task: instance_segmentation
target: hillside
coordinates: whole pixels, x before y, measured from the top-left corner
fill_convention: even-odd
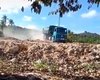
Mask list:
[[[100,37],[100,35],[96,33],[91,33],[86,31],[82,33],[77,34],[81,36],[85,36],[92,37],[90,36],[95,37]]]
[[[93,33],[85,31],[86,32],[76,34],[72,32],[70,34],[69,32],[67,36],[68,42],[72,42],[85,43],[90,43],[94,44],[92,43],[96,44],[100,44],[100,35],[96,33]]]
[[[43,34],[41,30],[31,29],[23,28],[19,26],[14,26],[10,27],[12,26],[7,26],[6,28],[5,26],[3,32],[5,37],[12,37],[23,40],[28,39],[32,40],[37,39],[43,40]]]

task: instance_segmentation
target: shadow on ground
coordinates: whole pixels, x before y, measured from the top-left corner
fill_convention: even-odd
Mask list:
[[[49,80],[47,79],[43,79],[42,77],[42,79],[33,75],[22,76],[18,75],[0,75],[0,80]],[[85,76],[67,76],[65,77],[69,79],[67,80],[69,80],[70,77],[70,80],[100,80],[100,77],[94,77],[96,78]],[[51,78],[51,80],[52,80],[52,79]],[[54,80],[54,79],[53,78],[53,80]],[[58,79],[57,78],[57,80],[58,80]],[[65,78],[65,80],[66,80],[66,79]]]
[[[42,80],[42,79],[33,75],[22,76],[18,75],[0,75],[0,80]]]

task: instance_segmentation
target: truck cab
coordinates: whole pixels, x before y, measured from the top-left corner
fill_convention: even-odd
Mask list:
[[[47,40],[52,40],[54,42],[66,42],[67,40],[67,28],[57,26],[53,25],[50,25],[47,29],[43,29],[44,39]]]
[[[67,40],[67,29],[63,27],[55,27],[52,37],[52,41],[55,42],[66,42]]]

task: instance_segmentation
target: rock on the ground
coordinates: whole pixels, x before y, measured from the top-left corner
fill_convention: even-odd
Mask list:
[[[7,66],[7,67],[4,67],[0,66],[0,70],[1,72],[5,72],[5,69],[11,72],[31,72],[35,70],[40,71],[46,72],[52,74],[52,73],[56,76],[60,76],[64,77],[68,75],[77,76],[81,76],[96,77],[100,77],[100,44],[96,44],[78,43],[54,43],[47,41],[48,42],[37,40],[24,40],[22,41],[17,39],[13,39],[3,38],[5,39],[0,39],[0,56],[1,54],[0,61],[1,59],[0,64],[2,64],[3,63],[3,65]],[[40,64],[37,67],[39,68],[36,68],[33,66],[37,64]],[[8,65],[9,66],[13,68],[11,71],[8,67]],[[41,60],[41,63],[35,63],[39,60]],[[5,62],[5,64],[2,62],[3,59]],[[40,66],[41,64],[42,68]],[[39,69],[40,68],[42,69]],[[46,69],[43,69],[44,68]]]

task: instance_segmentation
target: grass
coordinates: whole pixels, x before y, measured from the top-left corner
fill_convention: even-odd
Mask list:
[[[43,71],[51,72],[52,73],[57,71],[58,70],[58,66],[56,64],[52,63],[49,64],[49,63],[45,61],[39,60],[40,61],[36,61],[32,63],[33,67],[38,70]]]
[[[87,71],[95,70],[93,71],[100,69],[100,63],[92,62],[94,63],[87,63],[80,66],[82,68],[86,70],[86,71],[89,70]]]

